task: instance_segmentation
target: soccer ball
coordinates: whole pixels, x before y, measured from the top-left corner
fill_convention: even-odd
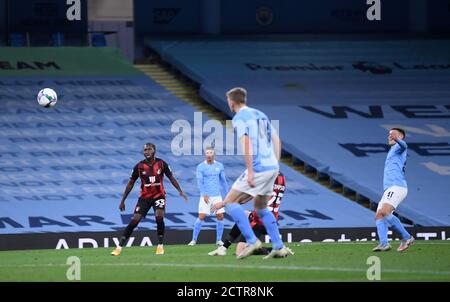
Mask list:
[[[49,88],[45,88],[41,90],[40,90],[37,97],[38,104],[46,108],[52,107],[56,105],[57,101],[57,95],[55,91],[53,89]]]

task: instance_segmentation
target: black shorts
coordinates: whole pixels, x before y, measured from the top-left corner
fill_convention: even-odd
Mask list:
[[[136,214],[140,214],[144,218],[152,206],[155,212],[158,208],[164,210],[166,202],[165,197],[158,197],[160,198],[152,199],[147,199],[139,198],[136,205],[134,212]]]

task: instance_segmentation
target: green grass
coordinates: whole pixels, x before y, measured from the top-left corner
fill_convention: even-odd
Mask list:
[[[78,256],[81,262],[81,281],[250,281],[367,281],[366,272],[369,267],[366,263],[369,256],[378,256],[381,261],[381,281],[450,281],[450,242],[440,241],[416,241],[415,245],[402,254],[394,251],[377,254],[370,252],[375,243],[324,243],[290,244],[289,247],[297,254],[284,259],[263,260],[261,256],[253,256],[239,261],[232,254],[233,248],[226,257],[211,257],[206,254],[215,247],[211,245],[199,245],[192,247],[176,245],[165,245],[165,255],[154,255],[155,247],[141,247],[125,248],[120,257],[113,257],[109,254],[112,249],[33,250],[27,251],[0,251],[0,281],[67,281],[66,272],[69,267],[66,263],[68,256]],[[394,243],[392,247],[397,248],[398,243]]]

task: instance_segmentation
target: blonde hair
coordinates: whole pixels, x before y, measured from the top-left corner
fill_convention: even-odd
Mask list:
[[[246,103],[247,93],[247,92],[244,88],[238,87],[234,87],[236,88],[233,88],[226,93],[226,96],[233,101],[239,104]]]

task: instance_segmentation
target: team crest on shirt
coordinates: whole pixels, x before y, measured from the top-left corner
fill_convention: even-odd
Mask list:
[[[142,171],[142,175],[146,175],[146,171]]]
[[[220,170],[217,166],[215,169],[216,172],[219,172]]]
[[[158,167],[157,174],[161,174],[161,169],[159,168]]]

